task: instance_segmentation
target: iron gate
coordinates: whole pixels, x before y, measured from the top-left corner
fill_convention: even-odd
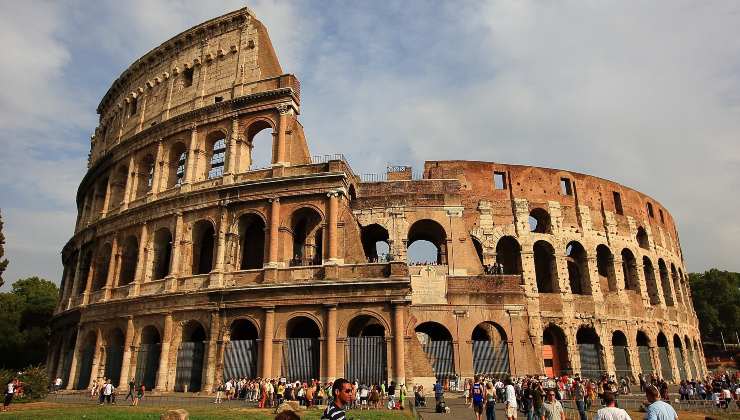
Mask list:
[[[143,384],[147,390],[153,390],[156,384],[156,379],[159,367],[159,363],[161,350],[161,344],[141,344],[137,353],[137,360],[135,377],[135,381],[137,385]]]
[[[453,345],[451,341],[434,341],[430,340],[422,346],[432,367],[437,379],[450,379],[455,377],[454,356]]]
[[[385,337],[379,336],[370,336],[366,337],[348,337],[347,346],[347,355],[346,376],[351,381],[358,380],[360,384],[371,385],[380,384],[387,380],[387,355]]]
[[[78,378],[77,382],[76,389],[86,389],[90,383],[90,379],[92,372],[92,366],[94,354],[95,346],[87,346],[81,350],[79,366],[78,372]]]
[[[589,378],[599,378],[603,373],[599,347],[597,344],[584,343],[578,345],[579,354],[581,362],[581,376]]]
[[[492,342],[487,340],[485,341],[474,340],[472,343],[474,371],[477,374],[508,375],[510,371],[509,366],[508,347],[506,341],[500,341],[497,346]]]
[[[204,342],[182,342],[178,350],[176,371],[175,388],[175,392],[197,392],[201,390],[202,382],[203,359],[205,347]]]
[[[638,346],[638,351],[639,359],[640,363],[641,373],[647,374],[653,373],[654,369],[650,353],[650,348],[647,346]]]
[[[668,355],[668,351],[667,347],[659,347],[659,357],[661,365],[661,374],[664,380],[669,381],[673,380],[673,374]]]
[[[257,377],[257,340],[235,340],[229,342],[225,351],[224,380],[235,378],[246,378],[251,379]]]
[[[687,373],[685,367],[683,353],[680,347],[674,347],[674,351],[676,356],[676,361],[679,372],[679,376],[680,380],[686,380],[687,378]]]
[[[105,371],[104,376],[109,379],[114,386],[118,384],[121,376],[121,369],[123,358],[123,346],[113,346],[109,347],[106,347],[106,352]]]
[[[616,372],[617,377],[626,377],[630,376],[631,372],[629,365],[628,351],[626,346],[613,346],[614,359]]]
[[[318,338],[289,338],[284,341],[283,352],[282,376],[286,377],[288,381],[293,381],[298,380],[307,382],[313,379],[319,379],[320,353],[320,346]]]

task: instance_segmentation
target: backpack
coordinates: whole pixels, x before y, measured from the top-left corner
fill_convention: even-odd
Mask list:
[[[482,385],[477,383],[475,383],[472,387],[471,391],[473,402],[476,404],[482,404],[483,400],[483,392]]]

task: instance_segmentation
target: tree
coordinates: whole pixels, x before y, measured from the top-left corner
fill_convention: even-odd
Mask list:
[[[7,259],[3,259],[4,253],[4,249],[5,239],[2,230],[3,226],[2,215],[0,212],[0,288],[4,283],[4,279],[3,281],[2,275],[6,268],[9,263]]]
[[[736,332],[740,332],[740,273],[712,269],[703,273],[689,273],[689,279],[692,291],[692,298],[699,322],[699,327],[704,340],[720,342],[722,332],[726,339],[734,336]]]

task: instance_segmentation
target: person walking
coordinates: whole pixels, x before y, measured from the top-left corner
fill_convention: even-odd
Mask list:
[[[598,410],[594,420],[632,420],[628,413],[624,410],[620,408],[616,407],[616,395],[611,392],[605,392],[602,398],[604,405],[606,406]]]
[[[510,377],[506,379],[505,394],[505,408],[506,416],[508,420],[515,420],[517,417],[517,405],[516,392],[514,388],[513,383]]]
[[[470,388],[471,394],[472,406],[474,414],[475,414],[476,420],[480,420],[483,412],[484,398],[484,389],[480,381],[480,377],[475,375],[474,382]]]
[[[141,384],[138,389],[135,397],[132,404],[134,406],[138,406],[140,402],[143,398],[145,393],[145,385]]]
[[[130,397],[133,402],[134,397],[135,399],[136,389],[135,391],[136,385],[133,379],[128,384],[128,393],[125,398],[126,402]]]
[[[2,411],[7,412],[14,396],[16,391],[16,388],[18,384],[18,380],[16,378],[12,378],[6,385],[4,400]]]
[[[551,390],[547,392],[547,397],[545,401],[542,405],[541,415],[539,415],[538,420],[565,420],[565,413],[561,403],[555,397],[555,392]]]
[[[346,420],[345,407],[352,402],[352,386],[350,382],[343,378],[337,378],[334,382],[332,388],[332,401],[326,408],[322,414],[321,420]]]
[[[485,397],[485,404],[486,420],[496,420],[495,415],[495,405],[497,397],[494,387],[490,381],[486,383],[484,399]]]
[[[587,420],[585,409],[585,394],[586,392],[583,385],[577,377],[574,381],[572,392],[574,400],[581,420]]]
[[[660,391],[653,385],[648,385],[646,388],[646,397],[649,403],[650,403],[646,409],[644,420],[678,420],[678,415],[671,405],[665,402],[660,399]]]
[[[104,384],[100,392],[103,397],[103,401],[108,404],[111,404],[112,400],[112,396],[114,391],[114,386],[112,385],[110,380],[108,378]]]

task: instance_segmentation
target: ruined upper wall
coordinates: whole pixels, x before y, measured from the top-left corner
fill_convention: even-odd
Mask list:
[[[227,101],[236,97],[286,87],[299,91],[297,79],[289,77],[287,87],[285,77],[281,78],[282,70],[264,25],[259,21],[249,9],[244,8],[200,24],[170,39],[140,58],[121,74],[102,99],[97,109],[101,118],[92,140],[90,166],[116,144],[139,132],[178,115],[221,101]]]

